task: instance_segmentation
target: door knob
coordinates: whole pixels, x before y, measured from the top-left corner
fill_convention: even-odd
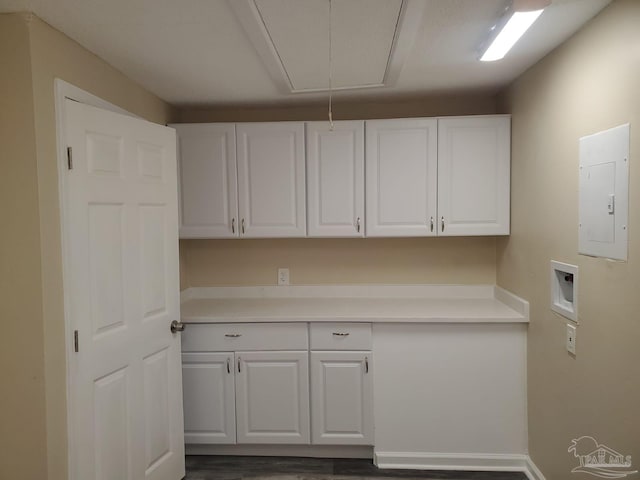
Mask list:
[[[175,320],[174,319],[171,323],[170,328],[172,333],[174,333],[183,332],[185,328],[184,324]]]

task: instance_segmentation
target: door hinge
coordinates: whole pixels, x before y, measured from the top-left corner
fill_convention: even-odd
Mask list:
[[[74,352],[77,353],[79,352],[79,337],[78,330],[75,330],[74,333]]]
[[[72,147],[67,147],[67,165],[69,170],[73,169],[73,162],[72,151]]]

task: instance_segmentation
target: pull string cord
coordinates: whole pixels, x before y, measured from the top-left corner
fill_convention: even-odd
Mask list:
[[[329,97],[328,112],[328,116],[330,127],[330,131],[334,131],[334,125],[332,115],[332,0],[329,0],[329,32],[328,30],[329,38]]]

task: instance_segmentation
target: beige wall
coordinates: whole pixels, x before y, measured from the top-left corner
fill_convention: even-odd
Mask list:
[[[38,189],[28,25],[24,15],[6,15],[0,15],[0,139],[2,166],[0,177],[0,205],[2,224],[0,239],[0,316],[2,323],[0,354],[0,463],[0,479],[19,478],[38,480],[46,477],[45,373],[42,320],[42,293]]]
[[[58,197],[57,162],[54,92],[54,78],[60,78],[124,109],[149,120],[164,124],[170,120],[171,109],[168,105],[133,82],[105,62],[38,18],[34,16],[29,25],[30,34],[38,173],[38,184],[40,200],[42,247],[42,259],[45,353],[46,369],[48,456],[50,479],[66,478],[67,443],[59,440],[66,438],[65,365],[62,275]]]
[[[512,236],[497,241],[498,284],[529,300],[532,318],[529,331],[528,378],[529,439],[531,457],[549,480],[594,478],[569,472],[578,462],[566,449],[573,438],[588,435],[626,455],[632,455],[635,469],[640,467],[640,237],[640,66],[640,1],[621,0],[613,3],[572,39],[521,77],[505,94],[505,107],[512,112]],[[578,138],[627,122],[631,123],[629,262],[619,263],[577,255]],[[551,259],[576,264],[580,267],[579,318],[576,358],[565,351],[565,320],[549,310],[549,263]]]
[[[161,123],[169,122],[171,111],[168,105],[133,82],[112,67],[33,15],[0,15],[0,93],[0,136],[3,149],[3,174],[0,178],[1,204],[8,214],[3,215],[2,253],[3,283],[8,277],[13,282],[0,288],[2,315],[4,325],[2,338],[3,374],[10,377],[1,383],[0,478],[41,479],[67,479],[66,418],[66,375],[62,280],[54,93],[54,78],[60,78],[144,118]]]
[[[301,285],[332,284],[419,284],[430,283],[453,284],[495,284],[495,237],[482,238],[414,238],[392,239],[312,239],[246,240],[182,240],[180,246],[183,251],[187,282],[191,286],[248,285],[269,285],[277,283],[277,268],[284,267],[290,268],[290,283]]]
[[[477,93],[472,94],[419,96],[378,102],[344,102],[334,99],[332,111],[334,120],[413,117],[428,116],[485,114],[496,113],[496,98],[491,94]],[[326,120],[328,115],[328,106],[326,101],[310,105],[275,107],[275,106],[203,108],[183,107],[177,111],[176,121],[183,123],[218,122],[277,121]]]
[[[205,240],[184,240],[180,242],[181,256],[181,287],[225,285],[268,285],[277,283],[277,267],[289,267],[291,284],[332,284],[384,283],[397,284],[438,283],[462,284],[495,283],[495,237],[481,238],[359,239]],[[334,119],[359,119],[496,113],[496,99],[489,94],[420,97],[409,100],[371,103],[334,103]],[[301,107],[264,108],[180,109],[177,116],[181,122],[318,120],[326,118],[326,104]]]

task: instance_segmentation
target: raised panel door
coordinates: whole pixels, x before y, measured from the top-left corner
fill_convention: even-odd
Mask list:
[[[286,352],[236,352],[236,401],[237,439],[238,443],[251,444],[308,444],[310,440],[309,433],[309,405],[308,354],[307,350]]]
[[[238,236],[238,220],[235,124],[220,123],[222,124],[176,124],[171,126],[178,132],[178,140],[180,238],[226,238]]]
[[[271,123],[258,123],[236,124],[237,146],[240,231],[240,235],[244,237],[302,237],[306,236],[305,187],[304,122],[273,122]]]
[[[373,445],[373,401],[371,359],[371,352],[330,351],[332,352],[311,352],[311,384],[312,406],[311,416],[312,422],[312,444],[326,444]]]
[[[420,236],[436,236],[434,224],[436,218],[437,182],[437,119],[418,118],[414,119],[374,120],[366,122],[366,232],[369,237]]]
[[[308,235],[315,237],[364,237],[364,121],[335,121],[332,130],[328,122],[310,122],[306,124],[307,164],[307,207]]]
[[[72,449],[70,472],[73,479],[178,480],[185,472],[179,335],[172,334],[168,326],[179,317],[178,252],[178,228],[175,132],[169,128],[69,100],[64,103],[66,140],[74,163],[63,177],[62,213],[63,219],[66,311],[71,329],[77,332],[77,347],[69,355],[71,378],[70,404]]]
[[[481,116],[444,118],[438,120],[438,235],[444,236],[467,235],[508,235],[510,228],[510,116]]]
[[[208,352],[182,353],[184,413],[185,444],[235,444],[236,439],[234,360],[234,354],[221,352],[212,353]]]

